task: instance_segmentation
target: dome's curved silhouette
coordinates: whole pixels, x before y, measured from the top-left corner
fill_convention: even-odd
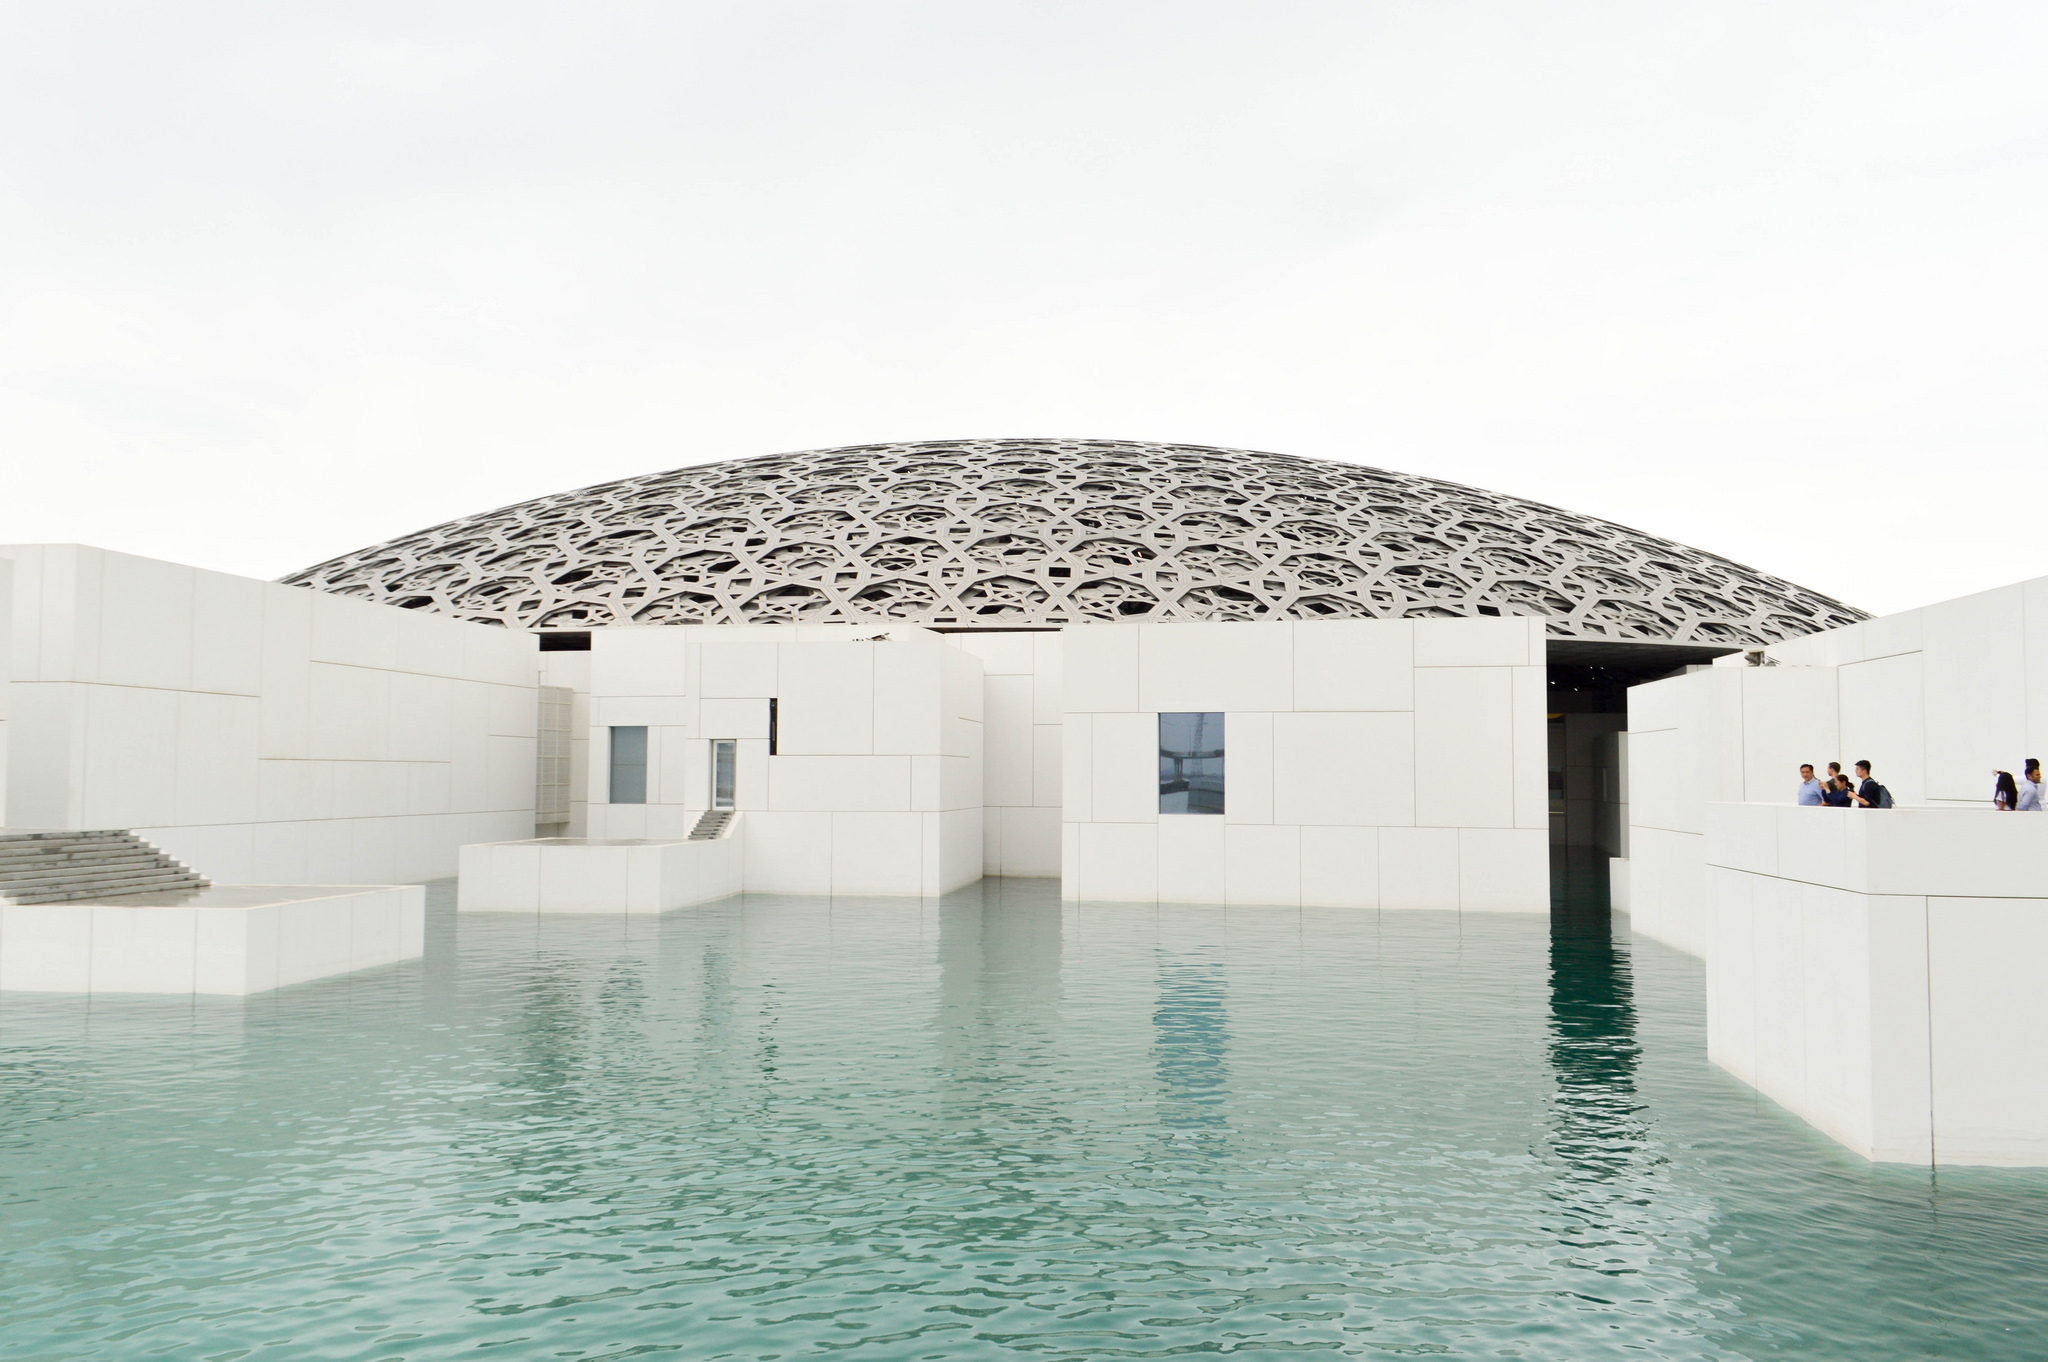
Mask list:
[[[1864,612],[1734,562],[1625,527],[1517,498],[1409,474],[1255,451],[1109,440],[971,440],[868,445],[732,460],[599,484],[460,519],[303,569],[283,582],[516,628],[579,629],[626,623],[900,622],[949,627],[1030,627],[1127,618],[1228,619],[1545,615],[1556,638],[1728,645],[1767,643],[1865,619]]]

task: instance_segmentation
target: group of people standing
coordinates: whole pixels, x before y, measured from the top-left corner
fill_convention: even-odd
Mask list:
[[[1894,806],[1890,792],[1872,777],[1871,764],[1866,760],[1855,763],[1855,779],[1845,775],[1839,762],[1829,762],[1827,779],[1818,779],[1812,764],[1801,764],[1796,803],[1803,806],[1847,807],[1888,809]],[[2002,811],[2044,811],[2044,786],[2039,760],[2029,757],[2024,764],[2024,774],[2017,782],[2010,772],[1994,770],[1993,808]]]
[[[2044,811],[2041,767],[2037,759],[2027,758],[2024,765],[2024,774],[2017,783],[2011,773],[2001,770],[1994,771],[1994,808],[2004,811]]]
[[[1864,760],[1855,763],[1856,776],[1853,781],[1844,773],[1839,762],[1828,763],[1828,779],[1824,782],[1817,778],[1812,764],[1801,764],[1796,803],[1803,806],[1852,807],[1888,809],[1894,805],[1889,791],[1873,778],[1871,764]]]

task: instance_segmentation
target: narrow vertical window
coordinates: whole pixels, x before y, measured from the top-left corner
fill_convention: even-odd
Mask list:
[[[1224,814],[1225,808],[1225,714],[1219,712],[1159,713],[1159,812],[1163,814]]]
[[[610,767],[609,802],[615,804],[646,804],[647,746],[647,728],[643,726],[613,726],[610,730]]]
[[[736,761],[736,740],[712,740],[711,747],[711,777],[710,808],[715,809],[733,809],[735,805]]]
[[[778,754],[779,707],[777,698],[771,696],[768,700],[768,755],[773,756]]]

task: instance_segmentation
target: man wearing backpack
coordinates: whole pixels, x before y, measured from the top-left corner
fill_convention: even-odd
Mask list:
[[[1893,799],[1888,789],[1872,778],[1871,765],[1867,760],[1861,760],[1854,764],[1860,781],[1856,796],[1859,807],[1874,809],[1889,809],[1893,807]]]

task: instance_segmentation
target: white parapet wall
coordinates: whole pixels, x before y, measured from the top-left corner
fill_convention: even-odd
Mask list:
[[[1748,803],[1715,803],[1706,809],[1704,920],[1710,1059],[1859,1154],[1887,1162],[2045,1166],[2048,1161],[2048,935],[2048,818],[1974,810],[1920,808],[1870,812]]]
[[[725,898],[742,891],[744,819],[724,837],[699,840],[599,839],[538,839],[462,847],[457,911],[540,913],[659,913]]]
[[[0,990],[87,994],[132,993],[243,996],[422,957],[424,941],[424,888],[420,886],[308,886],[242,885],[82,902],[23,905],[0,901]]]
[[[1069,899],[1545,912],[1549,909],[1546,669],[1543,620],[1503,618],[1463,620],[1114,624],[1069,627],[1064,642],[1063,895]],[[1226,716],[1224,814],[1161,813],[1159,714],[1218,711]]]
[[[8,826],[53,829],[131,829],[217,883],[350,884],[412,881],[453,875],[461,844],[533,835],[538,660],[531,635],[73,544],[0,547],[12,567],[11,750],[6,772]]]
[[[922,628],[837,626],[612,627],[592,632],[586,821],[591,838],[682,838],[710,804],[713,744],[736,743],[734,803],[744,820],[744,879],[748,890],[807,894],[937,896],[981,878],[983,861],[983,679],[980,659]],[[645,730],[645,774],[639,803],[613,798],[613,744],[620,729]]]

